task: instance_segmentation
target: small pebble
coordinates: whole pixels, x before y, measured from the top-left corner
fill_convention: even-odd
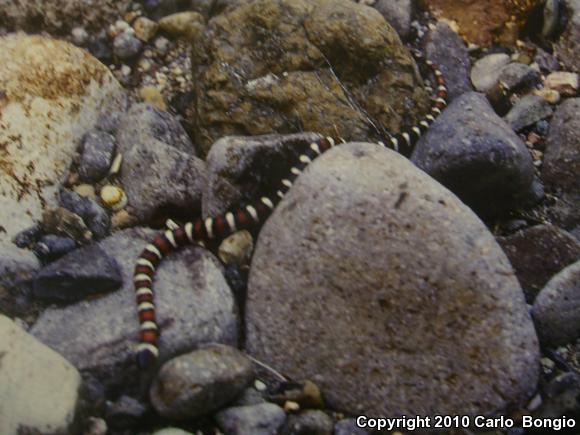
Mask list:
[[[103,204],[114,211],[117,211],[125,207],[127,203],[127,199],[123,189],[116,186],[110,185],[106,185],[101,189],[100,196]]]
[[[139,91],[139,95],[144,102],[148,103],[157,108],[166,111],[167,107],[163,97],[160,91],[156,87],[152,86],[144,86]]]
[[[87,31],[82,27],[76,27],[71,31],[71,35],[72,41],[75,45],[80,46],[84,46],[88,40],[89,39],[89,35]]]
[[[300,410],[300,406],[297,402],[291,401],[286,401],[283,406],[284,411],[287,413],[296,412]]]
[[[220,245],[218,251],[218,255],[222,262],[227,265],[232,264],[236,264],[241,266],[249,264],[253,247],[253,240],[251,234],[245,230],[243,231],[239,231],[234,233],[225,239]]]
[[[545,99],[548,103],[556,105],[560,100],[561,99],[560,94],[558,91],[551,89],[545,88],[543,89],[537,90],[537,89],[533,91],[533,94],[536,95],[540,96]]]
[[[73,191],[83,197],[95,199],[96,197],[96,191],[94,186],[89,184],[79,184],[81,185],[74,186]]]
[[[154,45],[158,52],[163,55],[167,54],[168,50],[170,49],[171,43],[167,38],[161,36],[155,39]]]
[[[144,42],[148,42],[153,39],[157,32],[159,27],[158,23],[145,17],[140,17],[135,20],[133,26],[135,33],[136,37]]]
[[[545,80],[544,85],[546,88],[554,90],[565,96],[574,96],[578,93],[579,87],[579,78],[578,74],[570,72],[559,72],[554,72],[548,75]]]
[[[200,13],[192,11],[188,11],[184,12],[181,12],[166,16],[159,20],[159,25],[161,29],[176,38],[183,38],[187,40],[194,40],[204,27],[204,20]]]
[[[138,219],[130,214],[127,210],[123,209],[115,213],[111,218],[111,226],[114,228],[126,228],[134,226],[138,223]]]
[[[118,153],[113,160],[109,170],[109,174],[110,176],[115,175],[117,175],[120,171],[123,159],[123,155],[120,153]]]
[[[115,37],[113,44],[113,48],[114,54],[118,57],[123,60],[131,59],[138,55],[142,47],[142,42],[137,38],[129,32],[122,32]]]

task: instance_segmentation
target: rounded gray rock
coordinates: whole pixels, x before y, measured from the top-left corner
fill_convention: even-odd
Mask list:
[[[229,435],[245,435],[249,434],[256,435],[277,435],[279,429],[285,422],[286,416],[282,408],[272,403],[266,403],[250,406],[242,406],[227,408],[217,413],[215,418],[220,428]]]
[[[457,195],[480,215],[493,215],[514,208],[529,200],[532,195],[534,168],[530,154],[522,140],[496,115],[484,95],[469,91],[453,101],[417,144],[412,157],[414,163]]]
[[[573,342],[580,337],[580,262],[576,262],[561,271],[553,277],[539,293],[534,303],[533,310],[533,316],[540,339],[550,347],[555,347]]]
[[[151,403],[155,409],[161,416],[176,420],[181,420],[198,417],[215,411],[239,395],[251,381],[253,377],[253,369],[251,361],[237,349],[226,346],[213,346],[196,350],[187,354],[179,356],[165,363],[154,380],[150,392]]]
[[[258,238],[249,279],[246,313],[248,353],[293,379],[311,379],[319,385],[329,407],[353,414],[381,415],[487,414],[523,404],[535,390],[539,372],[538,340],[519,285],[507,259],[484,224],[451,193],[395,152],[370,144],[352,143],[339,146],[313,162],[301,175],[265,224]]]
[[[501,74],[502,69],[511,61],[509,55],[502,53],[497,53],[488,55],[480,59],[474,64],[470,74],[471,80],[476,90],[481,92],[488,93],[495,87]]]
[[[298,414],[289,416],[285,425],[281,432],[281,435],[333,435],[334,431],[334,423],[331,417],[322,411],[318,410],[307,410]]]

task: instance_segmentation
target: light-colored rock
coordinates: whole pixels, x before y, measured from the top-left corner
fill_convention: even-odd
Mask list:
[[[247,230],[236,232],[225,239],[220,245],[218,251],[218,256],[226,265],[235,264],[243,266],[249,264],[254,245],[252,236]]]
[[[68,361],[24,331],[8,318],[0,315],[0,391],[0,434],[5,435],[15,435],[25,433],[40,433],[44,435],[71,433],[81,382],[80,374]]]
[[[251,355],[293,379],[312,379],[320,388],[329,407],[354,414],[379,415],[487,414],[524,404],[535,391],[539,373],[539,345],[522,292],[508,260],[487,228],[458,198],[398,154],[372,144],[352,143],[339,146],[313,162],[300,176],[266,222],[259,235],[250,273],[246,310],[247,350]]]
[[[151,86],[144,86],[139,91],[139,95],[143,102],[150,104],[160,110],[166,110],[166,104],[162,95],[158,88]]]
[[[501,53],[488,55],[478,60],[473,66],[470,77],[473,84],[476,90],[486,93],[492,90],[497,83],[501,74],[503,67],[509,64],[511,60],[507,54]]]
[[[135,34],[138,38],[144,42],[148,42],[153,39],[159,27],[159,24],[152,20],[146,17],[139,17],[134,21],[133,27],[135,30]]]
[[[286,417],[284,411],[277,405],[270,403],[265,403],[251,406],[238,406],[225,409],[216,414],[216,420],[221,429],[229,435],[244,435],[248,434],[257,435],[276,435],[280,427],[284,424]]]
[[[3,211],[2,225],[7,231],[0,233],[0,239],[10,238],[40,219],[44,206],[54,205],[56,188],[69,166],[77,144],[81,137],[96,124],[100,115],[121,108],[124,104],[124,92],[107,68],[83,50],[65,42],[21,34],[11,34],[0,39],[0,145],[0,207]]]
[[[567,96],[574,96],[578,94],[579,86],[579,76],[577,73],[558,71],[549,74],[546,78],[544,85],[546,88],[551,89],[557,91],[561,94]]]

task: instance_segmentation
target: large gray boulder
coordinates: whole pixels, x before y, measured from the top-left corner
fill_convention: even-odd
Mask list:
[[[319,158],[303,173],[263,227],[258,240],[249,279],[247,309],[247,350],[256,358],[294,379],[311,379],[318,384],[329,406],[354,414],[379,415],[487,414],[523,404],[535,390],[539,369],[538,341],[520,287],[507,259],[484,224],[451,193],[396,153],[371,144],[349,143]]]

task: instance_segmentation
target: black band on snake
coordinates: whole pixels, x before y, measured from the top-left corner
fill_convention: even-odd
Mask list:
[[[150,367],[155,364],[159,353],[157,345],[160,333],[156,318],[153,289],[152,287],[155,271],[161,260],[171,252],[183,246],[193,244],[204,246],[215,241],[219,241],[238,230],[255,230],[262,225],[304,169],[316,158],[343,140],[336,140],[330,137],[320,137],[301,154],[285,178],[281,180],[275,195],[268,197],[263,197],[244,207],[235,209],[213,218],[202,219],[169,229],[156,235],[151,244],[147,245],[138,258],[134,274],[134,284],[138,308],[138,316],[140,324],[139,344],[136,351],[136,358],[138,366],[143,369]],[[392,149],[409,157],[415,144],[422,134],[426,132],[435,119],[446,106],[448,96],[444,78],[436,65],[428,60],[423,61],[430,68],[435,80],[436,87],[433,93],[433,104],[428,114],[416,125],[377,143],[381,146]],[[414,52],[416,60],[424,60],[420,53]]]

